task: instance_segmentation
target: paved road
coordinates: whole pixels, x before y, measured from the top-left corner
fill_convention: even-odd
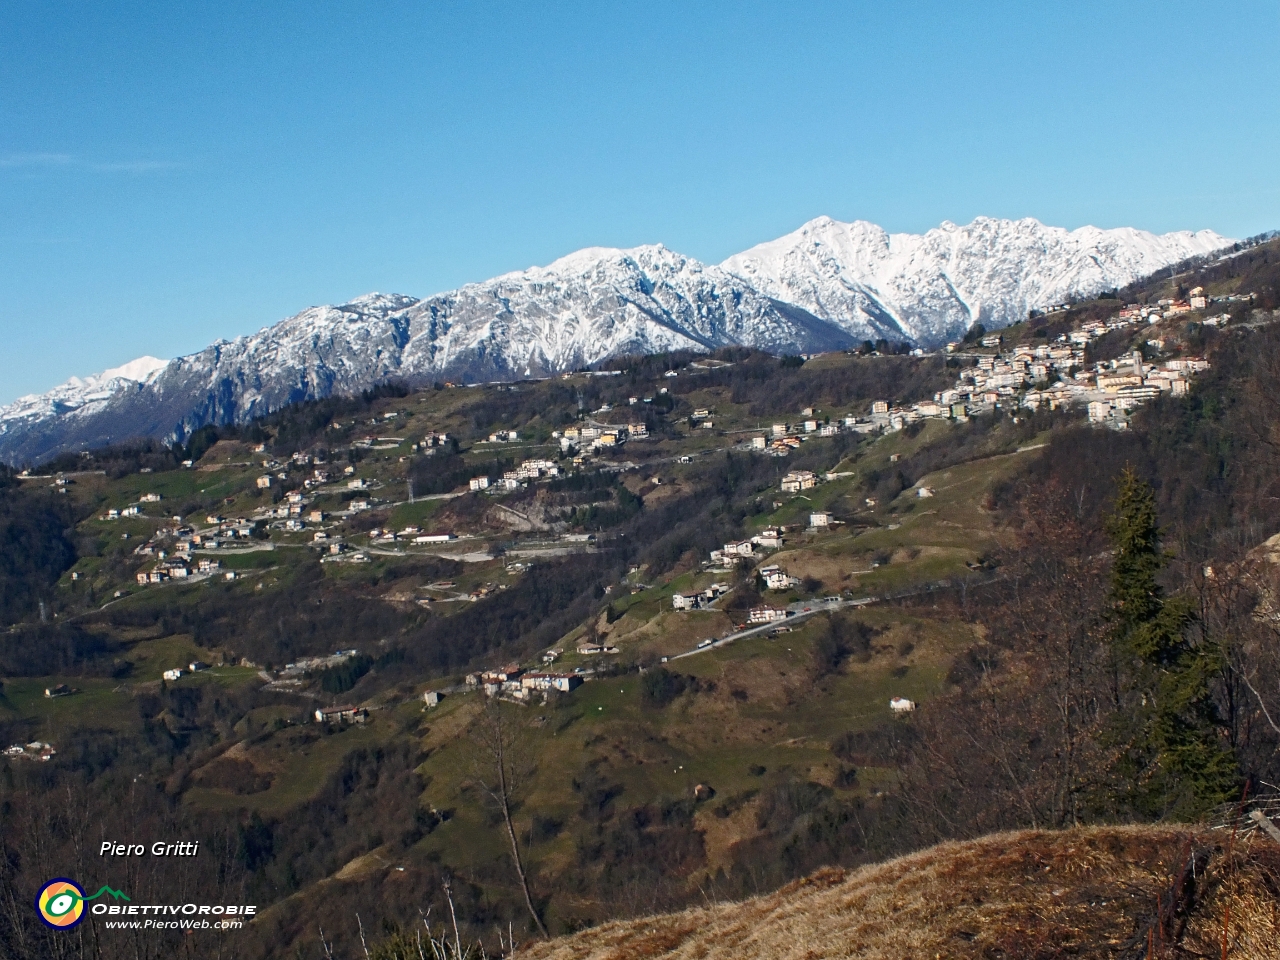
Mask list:
[[[763,624],[732,633],[709,644],[674,656],[668,659],[674,660],[706,652],[731,643],[738,639],[769,632],[780,627],[792,625],[820,613],[867,605],[881,599],[877,597],[866,597],[855,599],[827,598],[809,601],[802,601],[791,604],[787,609],[791,615],[784,620]]]
[[[910,589],[879,596],[869,596],[855,599],[825,598],[808,601],[798,601],[788,606],[788,611],[794,613],[784,620],[756,626],[727,635],[704,647],[700,647],[668,658],[674,660],[709,651],[745,637],[768,632],[778,627],[793,625],[817,614],[852,607],[861,607],[877,602],[896,600],[927,593],[954,585],[951,579],[925,583]],[[994,577],[981,582],[990,584],[1004,577]]]

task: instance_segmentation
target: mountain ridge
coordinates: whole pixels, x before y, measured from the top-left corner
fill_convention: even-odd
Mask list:
[[[960,336],[976,322],[995,329],[1024,318],[1028,311],[1122,287],[1190,257],[1207,255],[1235,242],[1208,230],[1157,235],[1129,228],[1104,229],[1088,226],[1071,231],[1027,218],[1015,221],[981,217],[962,227],[948,221],[922,235],[894,234],[866,221],[842,222],[820,216],[789,234],[730,257],[720,265],[772,297],[791,302],[860,336],[864,328],[935,347]],[[1008,270],[1010,259],[1019,264],[1019,271]]]
[[[553,261],[422,298],[373,292],[339,305],[315,306],[260,330],[164,363],[149,357],[0,407],[0,462],[38,462],[57,453],[144,436],[181,440],[206,423],[244,422],[294,402],[359,391],[389,379],[485,381],[542,377],[594,364],[615,356],[743,345],[775,353],[813,353],[881,339],[935,347],[979,322],[992,329],[1023,318],[1029,307],[1125,285],[1179,261],[1227,247],[1234,241],[1208,231],[1155,235],[1129,228],[1064,230],[1029,219],[1014,221],[979,218],[963,227],[947,222],[923,235],[893,234],[865,221],[845,223],[821,216],[793,232],[712,265],[655,244],[631,248],[587,247]]]

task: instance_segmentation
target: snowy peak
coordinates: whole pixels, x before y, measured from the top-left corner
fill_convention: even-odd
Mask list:
[[[890,234],[876,225],[857,220],[849,224],[819,216],[792,233],[729,258],[720,266],[773,298],[795,304],[857,337],[907,338],[932,347],[959,336],[977,321],[992,329],[1023,319],[1029,310],[1126,285],[1181,260],[1222,249],[1234,242],[1211,231],[1154,234],[1130,228],[1104,230],[1091,226],[1072,230],[1047,226],[1034,219],[1008,220],[980,217],[964,227],[948,221],[922,235]]]
[[[10,421],[32,420],[64,414],[92,412],[118,393],[151,382],[170,362],[145,355],[118,367],[82,378],[74,376],[64,383],[43,394],[27,395],[0,409],[0,438],[4,433]]]
[[[738,343],[779,350],[826,349],[849,342],[844,332],[806,315],[780,307],[737,278],[656,244],[628,249],[586,248],[543,266],[512,273],[423,300],[407,312],[411,325],[403,362],[417,376],[450,372],[482,379],[539,376],[598,362],[613,355],[681,349],[707,350]]]
[[[145,436],[181,440],[206,423],[243,422],[300,401],[354,392],[393,378],[419,384],[439,380],[503,380],[542,376],[591,365],[614,356],[744,345],[779,354],[822,352],[881,337],[933,346],[957,337],[978,321],[992,329],[1025,317],[1027,310],[1126,284],[1189,257],[1221,249],[1233,242],[1208,231],[1156,235],[1132,229],[1056,229],[1033,220],[979,218],[964,227],[947,221],[922,235],[891,234],[873,223],[817,217],[789,234],[711,266],[657,244],[624,249],[591,246],[556,260],[425,298],[373,292],[339,305],[313,306],[262,330],[168,362],[147,357],[0,408],[0,461],[33,463],[56,453]]]
[[[346,304],[336,307],[336,309],[357,314],[387,314],[406,309],[416,303],[417,299],[409,296],[394,294],[385,294],[374,292],[354,299]]]
[[[109,369],[98,375],[88,379],[103,382],[114,379],[121,379],[136,382],[145,382],[167,365],[169,361],[147,356],[143,356],[118,367]]]

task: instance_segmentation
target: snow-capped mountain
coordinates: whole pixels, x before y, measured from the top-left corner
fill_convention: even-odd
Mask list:
[[[0,409],[0,438],[17,424],[68,415],[86,416],[98,412],[110,400],[119,393],[138,388],[152,380],[169,362],[145,355],[124,365],[82,378],[75,377],[43,394],[27,395]]]
[[[546,266],[506,275],[426,299],[405,312],[411,324],[404,354],[405,373],[414,376],[452,371],[483,379],[540,376],[597,362],[611,356],[672,350],[711,350],[730,344],[744,344],[775,352],[833,349],[851,342],[841,330],[792,307],[772,301],[723,271],[655,245],[626,250],[589,247]]]
[[[883,336],[933,346],[960,334],[976,321],[995,328],[1025,316],[1028,309],[1126,284],[1174,263],[1233,243],[1208,231],[1157,236],[1134,230],[1061,230],[1034,222],[980,219],[963,228],[948,223],[921,236],[890,235],[875,225],[818,219],[789,235],[730,258],[720,266],[707,265],[654,244],[633,249],[588,248],[550,263],[422,299],[373,293],[342,305],[314,307],[259,331],[167,362],[148,357],[0,408],[0,462],[37,462],[65,449],[81,449],[142,436],[183,439],[205,423],[243,422],[294,402],[357,391],[382,381],[491,380],[542,376],[626,354],[745,345],[777,353],[824,351]]]
[[[250,336],[216,343],[198,353],[175,359],[138,389],[118,389],[79,416],[59,407],[52,394],[19,402],[26,411],[43,405],[44,416],[19,417],[0,412],[0,459],[13,463],[39,460],[61,449],[84,448],[138,436],[183,438],[205,423],[243,422],[296,401],[352,392],[395,377],[415,384],[440,379],[494,380],[541,376],[594,363],[612,356],[683,349],[705,351],[740,343],[779,353],[834,350],[852,343],[847,333],[792,306],[775,302],[723,271],[655,245],[628,250],[597,248],[583,250],[541,267],[505,275],[422,300],[404,296],[372,294],[340,306],[314,307]]]
[[[1157,235],[1129,228],[1105,230],[1087,226],[1073,231],[1043,225],[1034,219],[1004,220],[980,217],[965,227],[946,222],[922,235],[892,234],[864,220],[845,223],[821,216],[790,234],[730,257],[720,265],[770,297],[792,303],[860,338],[908,339],[931,348],[959,337],[976,322],[992,330],[1025,318],[1028,311],[1124,286],[1172,264],[1230,246],[1234,242],[1208,230]]]

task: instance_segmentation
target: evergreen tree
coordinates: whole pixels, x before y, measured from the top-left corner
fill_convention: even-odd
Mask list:
[[[1169,558],[1160,548],[1157,512],[1153,489],[1128,469],[1121,476],[1114,509],[1107,526],[1115,551],[1110,590],[1109,637],[1115,671],[1116,712],[1109,739],[1114,752],[1111,787],[1114,801],[1129,812],[1144,817],[1194,818],[1232,795],[1237,770],[1233,755],[1219,737],[1219,719],[1209,682],[1219,665],[1219,651],[1211,644],[1193,641],[1190,628],[1197,618],[1191,601],[1183,595],[1165,596],[1158,579]]]

